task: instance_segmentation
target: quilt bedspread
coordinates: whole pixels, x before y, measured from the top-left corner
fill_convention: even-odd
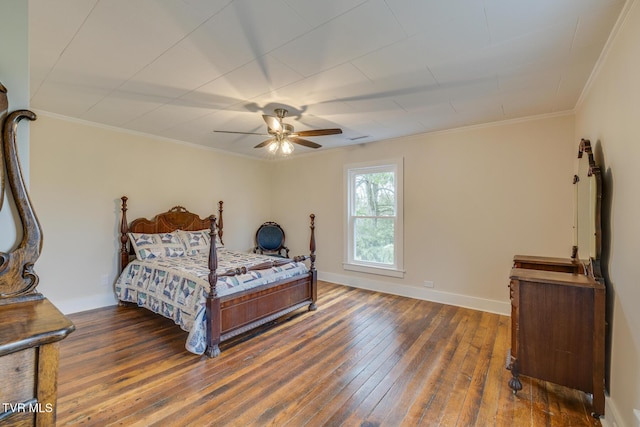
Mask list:
[[[115,286],[117,296],[120,300],[135,303],[173,320],[184,330],[189,332],[186,349],[192,353],[203,354],[206,349],[205,300],[209,290],[208,275],[208,254],[202,253],[196,255],[172,258],[162,258],[151,261],[143,261],[135,260],[129,263],[118,279]],[[307,273],[308,269],[304,263],[293,262],[263,270],[250,271],[245,274],[229,277],[219,277],[216,287],[219,297],[271,283],[287,278]],[[232,269],[255,265],[274,259],[267,256],[230,251],[220,247],[218,251],[218,274]]]

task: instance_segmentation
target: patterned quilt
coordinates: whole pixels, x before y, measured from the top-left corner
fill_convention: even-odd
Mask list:
[[[129,263],[116,282],[116,294],[120,300],[135,303],[173,320],[184,330],[190,332],[186,345],[187,350],[196,354],[203,354],[206,348],[205,300],[209,290],[208,275],[208,254],[201,253],[195,255],[142,261],[136,260]],[[305,264],[293,262],[269,269],[252,271],[238,276],[218,278],[217,286],[218,296],[223,296],[298,275],[305,274],[308,270]],[[273,259],[268,256],[230,251],[220,247],[218,251],[218,273],[244,266],[256,265]]]

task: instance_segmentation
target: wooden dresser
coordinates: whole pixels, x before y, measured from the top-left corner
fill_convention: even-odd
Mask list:
[[[602,183],[601,172],[595,161],[589,140],[582,139],[579,144],[577,170],[573,180],[575,195],[574,242],[570,258],[515,255],[510,276],[511,323],[511,348],[506,367],[513,372],[509,384],[514,393],[523,388],[519,375],[536,378],[583,391],[592,395],[593,415],[597,417],[604,414],[605,407],[606,309],[606,286],[601,270],[602,229],[601,225]]]
[[[2,381],[0,388],[0,426],[55,426],[58,359],[58,342],[74,330],[74,325],[52,304],[44,297],[15,303],[0,305],[0,377]]]
[[[509,385],[515,393],[522,388],[519,374],[548,381],[593,394],[593,414],[597,416],[604,414],[605,318],[605,288],[603,284],[583,274],[519,268],[513,267],[510,277],[511,319],[511,348],[508,368],[513,372]]]

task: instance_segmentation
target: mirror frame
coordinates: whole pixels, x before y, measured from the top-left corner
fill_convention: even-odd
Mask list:
[[[578,157],[578,162],[586,160],[588,164],[587,177],[595,191],[591,190],[588,208],[593,215],[594,223],[594,232],[591,238],[590,244],[593,248],[594,252],[593,256],[588,249],[581,253],[587,253],[589,257],[583,257],[580,261],[584,260],[584,266],[586,274],[601,282],[602,276],[600,261],[601,257],[602,241],[602,176],[601,169],[595,162],[590,140],[586,139],[581,139],[579,146]],[[580,224],[577,220],[579,215],[578,210],[581,205],[577,198],[578,190],[576,186],[576,238],[575,244],[572,250],[572,258],[578,260],[580,251],[578,244],[578,238],[580,231],[577,229]],[[585,177],[574,176],[573,183],[576,185]]]

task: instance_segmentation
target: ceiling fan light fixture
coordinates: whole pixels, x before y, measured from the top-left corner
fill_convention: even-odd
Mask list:
[[[295,146],[291,142],[286,139],[280,139],[278,140],[274,140],[268,143],[266,146],[268,153],[273,156],[277,156],[279,155],[285,157],[293,153]]]
[[[276,141],[272,141],[268,146],[267,148],[268,152],[272,154],[276,154],[279,149],[279,143]]]
[[[288,140],[284,140],[283,142],[282,140],[281,151],[283,155],[290,155],[294,150],[295,149],[293,144],[289,141]]]

